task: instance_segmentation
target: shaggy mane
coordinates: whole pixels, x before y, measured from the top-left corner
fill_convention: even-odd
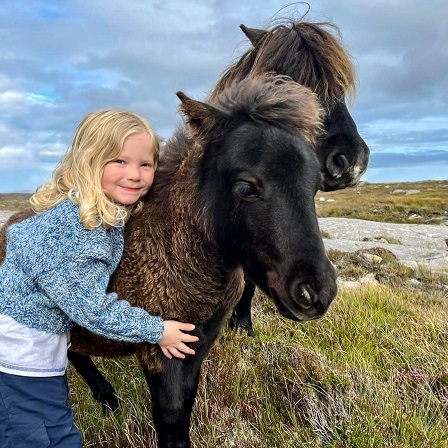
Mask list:
[[[289,76],[298,83],[308,87],[317,93],[322,102],[329,105],[338,101],[343,101],[345,96],[353,97],[356,91],[356,72],[350,57],[343,47],[338,27],[330,22],[316,23],[290,21],[286,24],[279,24],[266,33],[255,46],[249,50],[236,62],[224,72],[210,96],[212,101],[231,83],[238,79],[246,78],[250,74],[258,76],[263,73],[272,72]]]
[[[258,77],[250,77],[232,84],[217,97],[214,106],[229,115],[237,114],[246,116],[256,122],[264,122],[290,128],[302,135],[309,143],[314,144],[317,137],[322,130],[321,121],[323,111],[320,106],[317,96],[309,89],[293,81],[290,77],[270,74],[265,74]]]

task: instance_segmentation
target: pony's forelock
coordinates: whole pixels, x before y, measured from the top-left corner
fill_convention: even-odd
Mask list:
[[[289,127],[301,134],[306,140],[313,144],[318,136],[322,131],[322,118],[324,112],[319,103],[317,95],[307,88],[294,82],[288,76],[265,74],[257,77],[249,77],[231,85],[216,98],[215,106],[228,114],[242,114],[257,122],[273,123],[283,127]]]

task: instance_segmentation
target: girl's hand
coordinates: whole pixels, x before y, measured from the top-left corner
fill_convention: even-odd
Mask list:
[[[173,356],[179,358],[184,359],[186,354],[194,355],[195,351],[188,347],[185,343],[188,342],[195,342],[200,339],[196,336],[184,333],[184,331],[192,331],[196,327],[192,324],[184,323],[172,320],[164,321],[164,331],[161,339],[157,342],[161,348],[163,353],[167,358],[171,359]]]

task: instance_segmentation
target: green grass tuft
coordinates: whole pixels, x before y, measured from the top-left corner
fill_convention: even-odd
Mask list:
[[[375,287],[364,286],[357,290],[342,290],[325,318],[315,322],[295,323],[280,317],[269,300],[258,291],[254,308],[257,338],[248,338],[243,332],[235,333],[226,327],[203,365],[199,389],[192,419],[192,439],[195,446],[205,447],[354,447],[446,447],[448,429],[448,298],[437,295],[437,300],[432,300],[430,291],[417,292],[382,284]],[[104,416],[77,375],[71,374],[71,398],[78,424],[83,431],[86,447],[137,447],[156,446],[150,407],[150,398],[135,358],[120,360],[101,360],[100,365],[115,386],[122,400],[122,410],[116,415]]]

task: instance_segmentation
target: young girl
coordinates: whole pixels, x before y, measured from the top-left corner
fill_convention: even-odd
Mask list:
[[[68,392],[66,373],[70,328],[77,324],[107,338],[138,343],[145,342],[158,343],[165,356],[182,358],[195,352],[185,343],[198,341],[197,337],[183,332],[193,330],[195,325],[165,320],[158,316],[153,316],[106,291],[110,276],[119,264],[123,249],[123,228],[130,215],[139,212],[143,206],[140,200],[151,187],[159,153],[159,140],[146,120],[133,113],[113,109],[88,114],[77,128],[71,147],[54,173],[52,181],[40,187],[30,200],[36,215],[8,229],[7,254],[4,262],[0,267],[0,448],[82,447],[80,433],[74,425],[72,413],[67,404]]]

